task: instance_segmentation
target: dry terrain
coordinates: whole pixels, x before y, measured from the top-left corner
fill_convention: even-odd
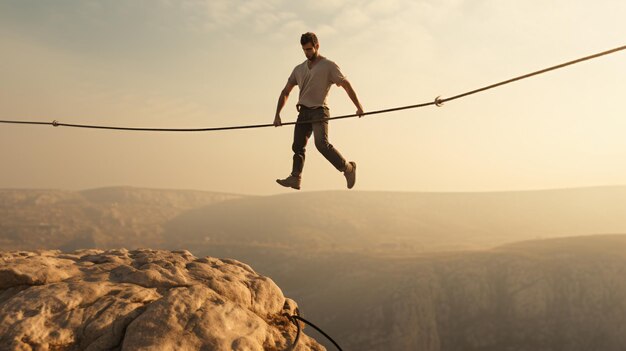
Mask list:
[[[189,250],[193,255],[232,258],[248,263],[262,274],[271,277],[287,295],[298,301],[302,312],[336,338],[347,349],[388,350],[621,350],[625,349],[626,274],[626,186],[515,192],[472,193],[307,192],[272,196],[250,196],[188,191],[110,188],[76,192],[38,190],[0,190],[0,250],[62,249],[137,247]],[[323,337],[309,332],[323,344]]]

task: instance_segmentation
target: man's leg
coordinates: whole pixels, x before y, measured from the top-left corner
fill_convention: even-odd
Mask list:
[[[293,153],[294,151],[293,160],[292,173],[286,179],[277,179],[276,182],[282,186],[296,189],[300,189],[301,180],[301,176],[303,169],[305,157],[305,148],[309,137],[311,136],[312,130],[311,124],[296,124],[294,130],[294,135],[292,147]],[[298,121],[306,120],[306,116],[305,112],[301,111],[298,117]]]
[[[331,162],[336,169],[344,173],[347,182],[347,186],[350,190],[354,186],[356,179],[356,162],[347,162],[337,149],[335,149],[328,139],[328,121],[314,123],[312,124],[315,142],[317,148],[327,160]],[[329,117],[329,113],[328,109],[320,109],[324,113],[316,113],[314,118],[320,118]]]
[[[296,124],[294,130],[294,135],[293,139],[292,150],[294,153],[293,158],[293,162],[292,171],[291,175],[295,177],[301,177],[304,165],[305,157],[306,145],[308,140],[312,133],[312,126],[309,122],[305,124]],[[301,112],[297,120],[298,122],[307,120],[306,112]]]
[[[330,144],[328,137],[328,121],[321,122],[317,122],[312,124],[315,142],[315,144],[318,150],[336,169],[343,172],[346,168],[346,161],[339,151]],[[315,110],[314,119],[319,119],[330,116],[327,109],[318,109],[320,110]]]

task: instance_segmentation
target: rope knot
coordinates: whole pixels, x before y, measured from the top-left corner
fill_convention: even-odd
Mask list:
[[[437,96],[434,101],[435,105],[438,107],[439,107],[443,106],[443,102],[444,103],[442,99],[441,100],[441,96]]]
[[[57,127],[59,126],[59,122],[57,120],[53,120],[52,122],[52,126]]]

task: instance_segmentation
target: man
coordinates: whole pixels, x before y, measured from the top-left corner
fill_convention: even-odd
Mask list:
[[[326,98],[332,84],[343,87],[357,109],[356,114],[362,117],[363,109],[350,83],[343,75],[337,65],[319,54],[319,43],[315,33],[307,32],[301,36],[300,42],[307,60],[295,67],[279,97],[277,107],[274,124],[277,127],[282,125],[280,113],[286,102],[290,93],[294,86],[299,85],[299,99],[297,106],[299,114],[296,122],[308,122],[314,120],[321,120],[330,116]],[[328,142],[328,120],[318,121],[320,122],[297,124],[295,126],[292,149],[294,153],[292,172],[286,179],[276,179],[278,184],[295,189],[300,189],[301,179],[305,157],[305,147],[309,138],[313,133],[316,146],[320,153],[338,170],[344,173],[349,190],[354,186],[356,179],[356,163],[346,161],[340,153]]]

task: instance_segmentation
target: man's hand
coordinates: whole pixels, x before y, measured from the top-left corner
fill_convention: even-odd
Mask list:
[[[278,100],[275,117],[273,124],[276,127],[282,126],[282,122],[280,116],[280,112],[284,106],[287,100],[291,90],[292,90],[295,85],[289,82],[287,82],[287,83],[281,92]]]
[[[362,107],[361,106],[357,108],[356,114],[357,114],[359,118],[363,117],[364,112]]]
[[[275,127],[277,127],[282,126],[282,122],[280,117],[278,114],[275,118],[273,123]]]

